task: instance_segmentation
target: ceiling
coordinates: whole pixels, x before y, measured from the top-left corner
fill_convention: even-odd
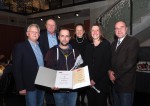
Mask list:
[[[42,12],[43,11],[52,10],[60,8],[67,6],[75,5],[76,4],[86,2],[90,0],[0,0],[0,8],[4,10],[6,10],[17,13],[21,14],[26,15],[34,13]]]
[[[9,12],[13,12],[24,15],[28,15],[30,14],[37,13],[45,11],[54,10],[66,7],[78,5],[88,3],[99,1],[105,1],[103,0],[0,0],[0,10],[9,11]]]
[[[1,2],[2,0],[0,0],[0,9],[5,11],[9,11],[8,10],[14,13],[21,14],[21,16],[28,16],[26,17],[28,21],[29,22],[33,22],[44,21],[50,18],[54,18],[56,20],[64,20],[77,18],[79,19],[85,17],[85,18],[89,18],[90,14],[90,9],[88,8],[84,8],[85,7],[80,4],[84,4],[90,1],[91,3],[91,0],[7,0],[3,0],[2,5],[1,6]],[[15,16],[7,16],[5,13],[2,18],[1,16],[0,19],[0,23],[8,22],[8,24],[19,21],[18,23],[22,23],[24,25],[25,22],[26,24],[25,18],[20,20],[19,18],[15,18]],[[82,6],[84,9],[81,9],[71,10],[67,12],[66,11],[60,12],[56,12],[54,11],[68,9],[70,8],[64,8],[67,7],[77,6],[75,5],[80,5],[80,9]],[[92,0],[93,1],[104,1],[102,0]],[[77,13],[80,15],[78,16],[74,15]],[[69,1],[74,1],[74,4],[71,4],[73,3]],[[40,14],[38,17],[37,13]],[[52,13],[53,14],[48,14],[48,13]],[[60,16],[60,19],[57,17]],[[61,3],[59,2],[61,1]],[[26,9],[25,7],[26,5]],[[44,15],[41,15],[42,14]]]
[[[48,15],[40,17],[34,18],[36,17],[30,18],[27,19],[34,20],[39,20],[43,21],[48,19],[51,18],[57,20],[64,19],[68,19],[82,17],[89,17],[90,15],[90,10],[89,9],[84,9],[84,10],[69,12],[65,13],[67,12],[59,14]]]

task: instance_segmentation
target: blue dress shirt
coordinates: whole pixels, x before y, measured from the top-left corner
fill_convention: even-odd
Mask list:
[[[44,62],[42,53],[39,47],[39,43],[35,43],[28,39],[29,42],[32,48],[37,60],[39,66],[44,66]]]
[[[49,46],[49,48],[51,48],[56,45],[58,44],[56,34],[52,35],[48,32],[47,33],[48,40]]]

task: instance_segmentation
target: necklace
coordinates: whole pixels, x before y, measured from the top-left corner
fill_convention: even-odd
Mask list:
[[[83,36],[82,41],[79,41],[77,37],[76,38],[77,43],[83,43],[84,39],[84,38]]]
[[[63,54],[66,59],[72,52],[73,51],[69,52],[69,49],[65,50],[63,50],[60,48],[61,53]]]

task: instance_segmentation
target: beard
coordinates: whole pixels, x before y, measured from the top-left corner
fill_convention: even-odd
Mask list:
[[[60,42],[61,45],[64,46],[68,46],[69,43],[64,43]]]

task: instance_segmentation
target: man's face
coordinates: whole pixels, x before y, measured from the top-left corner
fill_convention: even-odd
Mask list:
[[[91,29],[91,35],[93,39],[94,40],[99,39],[101,35],[100,28],[97,26],[93,26]]]
[[[84,33],[85,33],[85,32],[82,26],[81,27],[80,25],[76,27],[75,32],[77,37],[82,38]]]
[[[127,28],[124,22],[120,21],[119,23],[118,21],[115,25],[115,33],[118,38],[123,38],[125,36],[127,32]]]
[[[34,26],[31,26],[26,33],[28,37],[28,39],[34,42],[36,42],[38,40],[40,33],[39,35],[40,31]]]
[[[54,20],[51,19],[47,21],[46,26],[47,31],[51,34],[54,34],[56,29],[56,24]]]
[[[69,43],[71,36],[70,38],[70,34],[68,30],[61,30],[59,36],[58,37],[60,41],[60,44],[63,46],[67,46]]]

